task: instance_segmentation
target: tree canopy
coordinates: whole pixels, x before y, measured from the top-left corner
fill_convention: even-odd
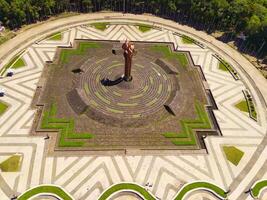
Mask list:
[[[181,23],[185,23],[207,31],[212,32],[216,30],[233,33],[235,37],[240,34],[246,35],[249,41],[257,48],[264,51],[265,56],[267,49],[267,0],[182,0],[0,0],[0,21],[2,21],[4,25],[9,27],[12,29],[19,27],[25,24],[31,23],[48,18],[49,16],[58,14],[64,12],[72,11],[77,12],[94,12],[102,10],[122,11],[134,13],[151,13],[163,17],[172,19]]]

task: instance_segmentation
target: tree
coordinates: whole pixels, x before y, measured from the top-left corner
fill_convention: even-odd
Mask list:
[[[252,15],[249,20],[247,24],[246,30],[250,35],[255,34],[259,32],[261,27],[261,22],[260,18],[256,15]]]

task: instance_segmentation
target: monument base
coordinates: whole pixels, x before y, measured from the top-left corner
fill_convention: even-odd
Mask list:
[[[132,79],[132,76],[124,76],[123,79],[124,81],[128,82],[132,81],[133,77]]]

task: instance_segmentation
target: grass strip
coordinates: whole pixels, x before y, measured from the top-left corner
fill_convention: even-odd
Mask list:
[[[123,190],[132,190],[136,192],[137,192],[143,196],[145,200],[155,200],[155,197],[154,197],[144,188],[136,184],[132,183],[119,183],[121,184],[117,184],[111,187],[107,190],[100,196],[98,200],[105,200],[109,199],[110,196],[116,192]]]
[[[62,199],[67,200],[73,200],[69,194],[68,194],[63,190],[59,187],[55,186],[46,186],[42,185],[35,188],[31,189],[28,191],[24,193],[18,197],[18,200],[27,200],[34,196],[35,195],[43,193],[55,194],[56,195]]]
[[[0,102],[0,117],[3,113],[4,114],[8,107],[8,105],[1,101]]]
[[[249,113],[249,110],[247,101],[243,100],[241,101],[234,106],[239,109],[241,111]]]
[[[220,196],[222,199],[226,199],[227,198],[227,194],[224,190],[217,186],[211,183],[205,182],[196,182],[188,184],[179,191],[177,195],[174,199],[177,200],[182,200],[187,193],[193,190],[198,189],[207,189],[209,190],[216,195]]]
[[[170,48],[168,47],[170,46],[162,45],[156,45],[151,47],[151,50],[155,51],[160,52],[163,54],[165,59],[174,59],[178,60],[178,61],[181,65],[183,67],[187,67],[188,65],[188,61],[187,57],[185,53],[177,52],[172,52]]]
[[[185,44],[194,44],[195,40],[187,36],[183,35],[182,38],[182,42]]]
[[[91,25],[95,28],[99,30],[104,31],[110,23],[106,22],[101,22],[97,23],[92,23]]]
[[[11,68],[14,69],[16,69],[26,66],[26,65],[23,59],[21,58],[19,58],[12,66]]]
[[[93,135],[88,133],[75,133],[74,130],[74,119],[68,119],[56,118],[55,116],[57,112],[56,104],[52,104],[49,110],[44,112],[41,124],[41,128],[44,129],[54,129],[59,130],[59,133],[60,137],[58,146],[61,147],[80,147],[84,146],[85,142],[86,141],[82,141],[85,140],[93,138]]]
[[[60,32],[56,32],[58,33],[54,33],[54,34],[47,37],[49,40],[59,41],[62,40],[62,33]]]
[[[249,112],[250,116],[251,117],[256,120],[257,120],[257,114],[253,99],[252,97],[246,89],[244,92],[245,98],[247,102]]]
[[[143,187],[133,183],[121,183],[114,185],[102,193],[98,199],[99,200],[106,200],[110,198],[114,193],[119,192],[125,190],[130,190],[136,192],[146,200],[156,200],[156,198],[151,194]],[[179,191],[174,199],[177,200],[182,200],[187,193],[193,190],[199,189],[200,190],[207,190],[207,189],[214,194],[222,198],[222,199],[226,199],[227,198],[227,194],[224,190],[217,186],[211,183],[205,182],[195,182],[186,185]],[[43,193],[47,193],[54,194],[65,200],[73,200],[70,196],[69,194],[68,194],[58,186],[51,186],[41,185],[28,191],[24,193],[18,197],[18,200],[27,200],[29,199],[35,195]]]
[[[0,75],[3,76],[7,69],[11,68],[11,67],[15,69],[22,67],[26,65],[23,59],[22,58],[18,58],[24,53],[25,50],[22,51],[12,58],[11,61],[2,68]]]
[[[223,71],[229,71],[236,80],[239,79],[238,74],[229,63],[222,59],[220,59],[219,65],[219,69]]]
[[[195,101],[195,108],[197,116],[196,119],[184,119],[180,121],[181,125],[181,133],[167,132],[163,134],[166,138],[170,138],[173,144],[178,145],[186,146],[187,145],[195,145],[196,143],[196,137],[194,131],[196,129],[210,129],[211,127],[211,123],[207,113],[203,105],[199,101]]]
[[[228,71],[228,68],[221,62],[219,62],[219,69],[223,71]]]
[[[60,62],[64,64],[65,63],[67,63],[70,56],[75,55],[82,55],[87,52],[86,51],[86,50],[92,48],[99,48],[102,46],[98,43],[92,42],[80,42],[78,48],[76,49],[62,49],[60,55]]]
[[[138,24],[137,26],[140,31],[144,33],[149,31],[153,28],[152,27],[151,25],[142,24]]]
[[[260,193],[263,189],[267,187],[267,180],[263,180],[258,182],[251,188],[251,193],[254,199],[255,198],[259,198]]]

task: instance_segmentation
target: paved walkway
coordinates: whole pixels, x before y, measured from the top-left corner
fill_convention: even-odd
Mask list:
[[[0,119],[0,157],[19,152],[24,155],[21,172],[12,173],[1,173],[2,178],[6,183],[0,189],[0,199],[9,199],[12,188],[14,193],[24,191],[28,188],[41,183],[54,183],[62,186],[77,199],[97,199],[100,193],[111,184],[123,181],[134,181],[144,186],[149,181],[153,186],[149,189],[154,194],[162,199],[171,199],[183,183],[195,180],[202,180],[214,182],[227,190],[231,190],[229,199],[238,200],[250,197],[242,196],[259,174],[264,174],[267,170],[264,166],[266,162],[266,139],[266,105],[265,107],[267,85],[266,81],[262,76],[244,57],[228,46],[203,33],[170,21],[150,16],[124,15],[116,13],[107,13],[103,14],[90,14],[61,19],[46,23],[24,32],[0,47],[0,58],[5,64],[19,51],[26,49],[22,57],[26,64],[24,68],[16,70],[14,77],[1,79],[0,84],[7,90],[7,96],[1,99],[10,105],[9,109]],[[127,37],[132,40],[145,41],[173,42],[177,50],[190,51],[194,63],[201,66],[219,109],[214,112],[224,137],[209,137],[205,139],[208,151],[207,155],[195,155],[191,154],[162,156],[106,156],[102,157],[74,155],[69,156],[62,154],[58,156],[46,156],[45,147],[49,144],[39,137],[29,137],[34,111],[30,109],[30,104],[43,69],[45,62],[53,60],[57,46],[69,46],[74,39],[99,39],[122,40]],[[248,89],[253,96],[258,114],[258,122],[254,121],[245,113],[238,110],[234,105],[245,98],[241,90]],[[222,149],[224,145],[232,145],[243,151],[244,155],[237,167],[226,160]],[[213,55],[215,53],[219,54],[232,65],[240,75],[241,80],[235,81],[230,73],[219,70],[218,66],[219,62]],[[144,23],[143,20],[149,20],[149,23],[164,28],[160,30],[154,29],[145,33],[140,32],[135,26],[115,24],[124,20],[125,24],[132,22]],[[96,19],[109,20],[114,24],[103,32],[82,24],[95,21]],[[203,49],[193,44],[184,44],[179,36],[172,33],[188,34],[201,42],[207,47]],[[53,32],[65,30],[60,41],[40,40]],[[255,84],[251,79],[258,80]],[[244,70],[249,73],[250,77]]]

